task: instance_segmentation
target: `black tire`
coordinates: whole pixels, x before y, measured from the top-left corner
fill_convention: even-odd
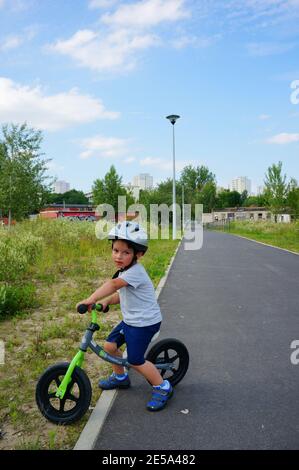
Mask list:
[[[62,362],[49,367],[44,372],[39,379],[36,388],[36,402],[42,414],[51,422],[62,425],[70,424],[78,420],[85,414],[89,407],[91,401],[92,391],[90,381],[85,372],[77,366],[72,375],[72,380],[68,386],[65,396],[63,400],[55,397],[56,391],[68,369],[70,363]]]
[[[168,338],[170,339],[164,339],[160,341],[152,347],[146,355],[146,359],[154,364],[160,364],[165,362],[169,363],[172,362],[175,370],[163,370],[159,369],[163,378],[166,379],[174,386],[180,382],[183,378],[188,370],[189,362],[189,354],[187,349],[185,345],[180,341],[176,339]]]

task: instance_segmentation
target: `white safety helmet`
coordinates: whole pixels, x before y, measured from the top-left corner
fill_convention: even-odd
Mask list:
[[[115,240],[119,239],[127,241],[138,251],[146,252],[148,247],[148,239],[146,231],[141,227],[138,223],[130,221],[124,221],[119,223],[114,227],[112,229],[109,233],[108,238],[110,240]]]

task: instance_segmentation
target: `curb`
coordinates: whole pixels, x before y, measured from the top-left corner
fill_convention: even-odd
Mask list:
[[[114,402],[117,395],[117,390],[103,390],[94,409],[91,414],[80,436],[73,449],[74,450],[92,450],[100,433],[106,419]],[[166,270],[165,275],[161,278],[155,291],[157,300],[167,280],[170,270],[183,240],[183,236],[180,242],[179,242],[175,252]]]
[[[241,238],[266,246],[288,252],[289,253],[294,254],[298,256],[299,256],[299,253],[297,252],[292,251],[284,248],[278,247],[273,245],[258,241],[257,240],[246,237],[236,234],[228,232],[228,234]]]

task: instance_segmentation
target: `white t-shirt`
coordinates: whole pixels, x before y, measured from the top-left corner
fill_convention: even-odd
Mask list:
[[[160,308],[157,302],[154,287],[151,280],[143,266],[137,262],[129,269],[119,273],[118,277],[126,281],[129,285],[123,287],[118,290],[120,298],[120,304],[124,322],[129,325],[139,327],[149,326],[162,321],[162,317]]]

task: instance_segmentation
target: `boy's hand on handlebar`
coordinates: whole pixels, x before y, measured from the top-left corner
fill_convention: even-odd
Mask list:
[[[76,310],[77,310],[79,305],[83,304],[87,306],[88,306],[88,310],[90,313],[92,308],[93,302],[91,304],[89,299],[85,299],[76,304]]]
[[[99,303],[97,303],[97,308],[95,302],[90,303],[90,299],[86,299],[76,304],[76,308],[77,312],[82,313],[86,313],[87,310],[90,313],[96,306],[96,310],[106,313],[109,311],[109,303],[110,302],[106,301]]]
[[[102,307],[103,307],[103,311],[104,313],[106,309],[109,305],[110,304],[106,301],[101,301]]]

